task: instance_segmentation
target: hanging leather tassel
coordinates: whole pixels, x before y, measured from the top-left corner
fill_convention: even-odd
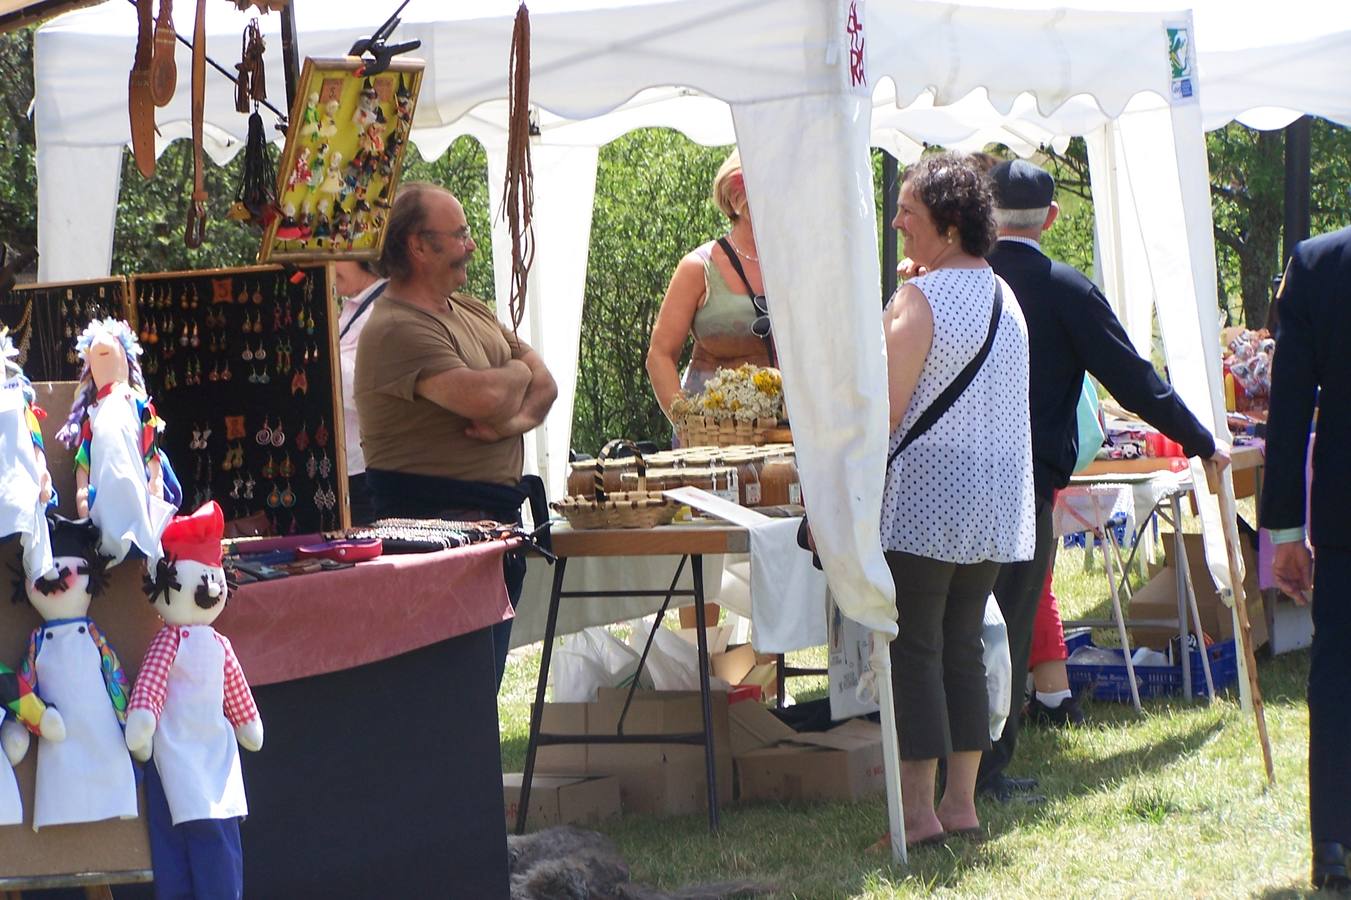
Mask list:
[[[250,116],[243,163],[243,172],[235,201],[227,214],[228,218],[242,222],[247,222],[259,228],[265,228],[276,213],[275,190],[276,174],[261,115],[256,111]]]
[[[527,6],[523,1],[519,6],[513,30],[508,77],[509,93],[508,132],[505,187],[501,212],[507,222],[512,241],[511,280],[509,306],[513,328],[518,328],[524,318],[528,277],[533,262],[534,240],[532,220],[533,198],[533,175],[530,153],[531,124],[529,98],[530,76],[530,26]]]
[[[249,113],[251,109],[256,109],[257,104],[266,98],[266,93],[264,56],[266,47],[262,37],[258,18],[253,18],[243,32],[242,41],[241,62],[235,66],[238,74],[236,81],[236,110],[241,113]]]

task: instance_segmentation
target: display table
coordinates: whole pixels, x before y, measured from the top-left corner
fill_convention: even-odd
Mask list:
[[[258,753],[240,752],[251,812],[241,827],[248,897],[508,896],[507,866],[493,647],[490,627],[510,616],[500,560],[509,545],[495,542],[436,553],[382,558],[347,569],[244,585],[234,592],[215,626],[229,638],[252,685],[265,728],[265,745]],[[114,873],[104,881],[131,880],[147,862],[144,819],[45,829],[36,835],[27,825],[0,829],[0,876],[24,877],[83,871]],[[111,586],[90,610],[120,654],[130,679],[160,622],[142,592],[136,565],[117,566]],[[17,660],[27,633],[40,622],[30,607],[0,602],[0,632],[7,658]],[[18,770],[27,816],[32,817],[33,753]],[[149,889],[118,887],[117,896],[150,896]],[[13,562],[16,542],[0,550],[0,565]]]
[[[502,541],[433,553],[384,557],[349,569],[241,586],[216,624],[229,637],[252,684],[267,736],[262,752],[242,754],[251,815],[242,828],[246,891],[251,896],[306,896],[322,885],[326,896],[507,896],[507,869],[492,626],[512,615],[502,577]]]
[[[1062,493],[1066,508],[1077,507],[1079,511],[1057,518],[1059,534],[1077,520],[1100,541],[1113,612],[1113,620],[1088,619],[1066,620],[1063,627],[1117,627],[1125,657],[1133,704],[1138,712],[1141,708],[1134,671],[1127,623],[1121,605],[1122,594],[1129,595],[1128,577],[1130,560],[1121,561],[1119,546],[1111,539],[1112,529],[1107,526],[1113,512],[1124,507],[1133,498],[1131,521],[1140,523],[1130,536],[1132,541],[1131,560],[1157,515],[1163,517],[1173,528],[1174,549],[1177,556],[1176,577],[1177,618],[1173,620],[1130,620],[1129,626],[1177,627],[1182,646],[1186,646],[1189,618],[1198,646],[1206,646],[1191,579],[1186,548],[1182,533],[1182,498],[1195,488],[1188,469],[1179,472],[1157,469],[1145,472],[1084,474],[1076,476]],[[1214,699],[1214,689],[1208,656],[1201,654],[1207,698]],[[1191,666],[1182,664],[1183,695],[1187,703],[1192,702]],[[1137,510],[1143,505],[1146,511],[1142,518]],[[1057,507],[1061,507],[1062,497],[1057,496]]]
[[[709,684],[709,664],[706,632],[701,628],[696,629],[703,730],[685,735],[622,734],[622,715],[616,735],[566,735],[541,732],[541,723],[561,599],[654,596],[665,596],[665,601],[655,620],[653,629],[662,627],[662,615],[674,596],[692,596],[698,621],[704,621],[705,600],[703,569],[705,555],[749,552],[749,536],[746,528],[701,522],[669,525],[645,529],[613,529],[579,530],[560,524],[552,530],[552,548],[558,559],[554,570],[535,700],[532,709],[526,759],[522,781],[516,832],[524,833],[537,750],[540,745],[603,743],[676,743],[703,744],[705,751],[709,828],[716,829],[719,821]],[[569,559],[599,557],[637,557],[641,556],[673,556],[679,559],[670,587],[663,591],[614,589],[562,590]],[[680,576],[688,561],[694,587],[687,591],[677,587]],[[650,634],[639,665],[644,662],[652,639]]]

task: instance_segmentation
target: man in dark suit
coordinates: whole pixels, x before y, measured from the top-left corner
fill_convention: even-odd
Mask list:
[[[1039,238],[1058,217],[1052,176],[1031,162],[1013,159],[994,166],[990,172],[999,239],[987,258],[994,271],[1012,287],[1026,319],[1030,353],[1030,403],[1037,531],[1035,557],[1030,561],[1004,566],[994,590],[1007,624],[1014,681],[1027,672],[1034,625],[1046,573],[1053,564],[1055,543],[1051,520],[1055,492],[1067,485],[1076,463],[1078,434],[1076,410],[1086,370],[1102,383],[1119,403],[1183,446],[1185,453],[1228,465],[1228,448],[1218,444],[1155,371],[1151,363],[1136,352],[1102,292],[1077,270],[1048,258],[1040,249]],[[1024,697],[1016,688],[1002,738],[983,756],[977,789],[1005,801],[1021,793],[1034,800],[1035,780],[1010,778],[1004,771],[1014,756]],[[1073,702],[1067,696],[1047,698],[1053,703]]]
[[[1273,367],[1261,519],[1276,541],[1272,571],[1280,588],[1299,603],[1308,602],[1311,587],[1314,630],[1308,686],[1310,815],[1313,856],[1312,879],[1317,888],[1351,891],[1351,766],[1346,765],[1346,740],[1351,731],[1351,526],[1346,515],[1351,506],[1351,481],[1348,477],[1347,448],[1351,441],[1351,252],[1351,227],[1297,244],[1278,293],[1279,327]],[[1317,429],[1313,459],[1314,492],[1306,492],[1306,461],[1316,404]],[[1306,503],[1311,505],[1308,534],[1304,533]]]

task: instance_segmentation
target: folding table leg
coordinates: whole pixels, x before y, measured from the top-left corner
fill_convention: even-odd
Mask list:
[[[698,662],[705,744],[707,787],[707,797],[710,831],[719,828],[719,814],[717,790],[709,678],[709,658],[706,631],[704,627],[705,601],[702,562],[702,555],[691,555],[695,605],[699,626],[696,630],[698,653]]]
[[[1193,693],[1189,654],[1187,650],[1187,642],[1189,613],[1188,606],[1189,564],[1186,554],[1182,530],[1181,505],[1176,493],[1171,499],[1174,528],[1174,545],[1176,565],[1175,578],[1175,589],[1177,597],[1178,618],[1183,694],[1187,703],[1193,702]]]
[[[556,630],[557,617],[567,560],[560,556],[554,566],[554,572],[535,699],[531,713],[531,719],[526,758],[520,791],[515,833],[519,835],[524,833],[528,813],[531,788],[549,672],[553,642]]]
[[[1108,534],[1106,529],[1100,529],[1102,553],[1110,589],[1113,611],[1117,623],[1133,703],[1137,713],[1142,711],[1131,653],[1131,647],[1122,609],[1114,569],[1107,546]]]

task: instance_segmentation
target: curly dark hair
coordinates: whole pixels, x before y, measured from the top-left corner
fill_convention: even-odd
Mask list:
[[[902,181],[912,183],[914,192],[927,208],[940,235],[952,228],[957,228],[963,250],[972,256],[985,257],[997,238],[996,225],[993,216],[993,200],[988,182],[979,166],[966,154],[946,152],[924,157],[906,169]]]

